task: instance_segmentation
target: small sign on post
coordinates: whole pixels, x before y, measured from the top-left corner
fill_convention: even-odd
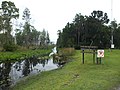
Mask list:
[[[114,49],[114,44],[111,44],[111,48]]]
[[[98,58],[101,57],[99,58],[104,57],[104,50],[97,50],[97,56]]]
[[[97,64],[99,64],[100,63],[101,65],[101,58],[104,57],[104,50],[97,50]]]

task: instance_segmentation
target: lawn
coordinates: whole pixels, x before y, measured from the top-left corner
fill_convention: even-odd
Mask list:
[[[78,49],[72,57],[72,60],[63,67],[56,70],[43,72],[37,75],[31,76],[26,78],[21,81],[11,89],[14,90],[112,90],[116,87],[120,85],[120,50],[113,50],[111,53],[109,50],[105,50],[105,56],[102,60],[102,64],[100,65],[93,64],[92,57],[92,55],[90,54],[85,54],[85,64],[82,64],[81,56],[82,56],[79,50]]]

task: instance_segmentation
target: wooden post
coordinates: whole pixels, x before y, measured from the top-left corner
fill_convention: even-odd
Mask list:
[[[100,65],[101,63],[101,56],[99,62],[100,60]]]
[[[82,51],[82,56],[83,58],[82,61],[84,65],[84,48]]]
[[[95,64],[95,50],[93,50],[93,64]]]
[[[80,46],[82,51],[82,62],[84,65],[84,57],[85,59],[84,54],[87,53],[93,54],[92,58],[93,56],[93,64],[97,63],[95,62],[99,63],[99,62],[96,55],[97,53],[96,54],[96,49],[99,47],[96,46]],[[92,51],[85,51],[86,49],[90,49],[88,50],[92,49]],[[97,60],[97,61],[96,62],[96,60]]]
[[[96,59],[97,65],[99,63],[98,60],[98,56]]]

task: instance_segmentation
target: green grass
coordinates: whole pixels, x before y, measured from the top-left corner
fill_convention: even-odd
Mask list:
[[[52,51],[50,50],[46,50],[48,49],[42,50],[44,49],[40,49],[36,50],[26,50],[22,51],[8,52],[0,52],[0,62],[7,61],[5,60],[9,61],[14,60],[12,61],[17,60],[18,60],[26,58],[28,58],[34,55],[35,56],[42,56],[46,54],[48,54]]]
[[[110,52],[107,50],[105,50],[105,56],[102,60],[102,64],[100,65],[93,64],[92,57],[93,56],[89,54],[85,54],[85,64],[82,64],[81,57],[82,59],[80,51],[75,51],[75,53],[71,62],[67,63],[61,70],[61,68],[57,70],[50,71],[44,72],[40,74],[25,78],[25,79],[21,81],[11,89],[16,90],[113,90],[113,88],[119,86],[120,84],[120,58],[119,53],[120,55],[120,50],[114,50],[111,52]]]

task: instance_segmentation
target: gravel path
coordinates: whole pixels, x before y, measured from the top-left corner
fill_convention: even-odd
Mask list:
[[[119,87],[116,87],[112,90],[120,90],[120,85]]]

